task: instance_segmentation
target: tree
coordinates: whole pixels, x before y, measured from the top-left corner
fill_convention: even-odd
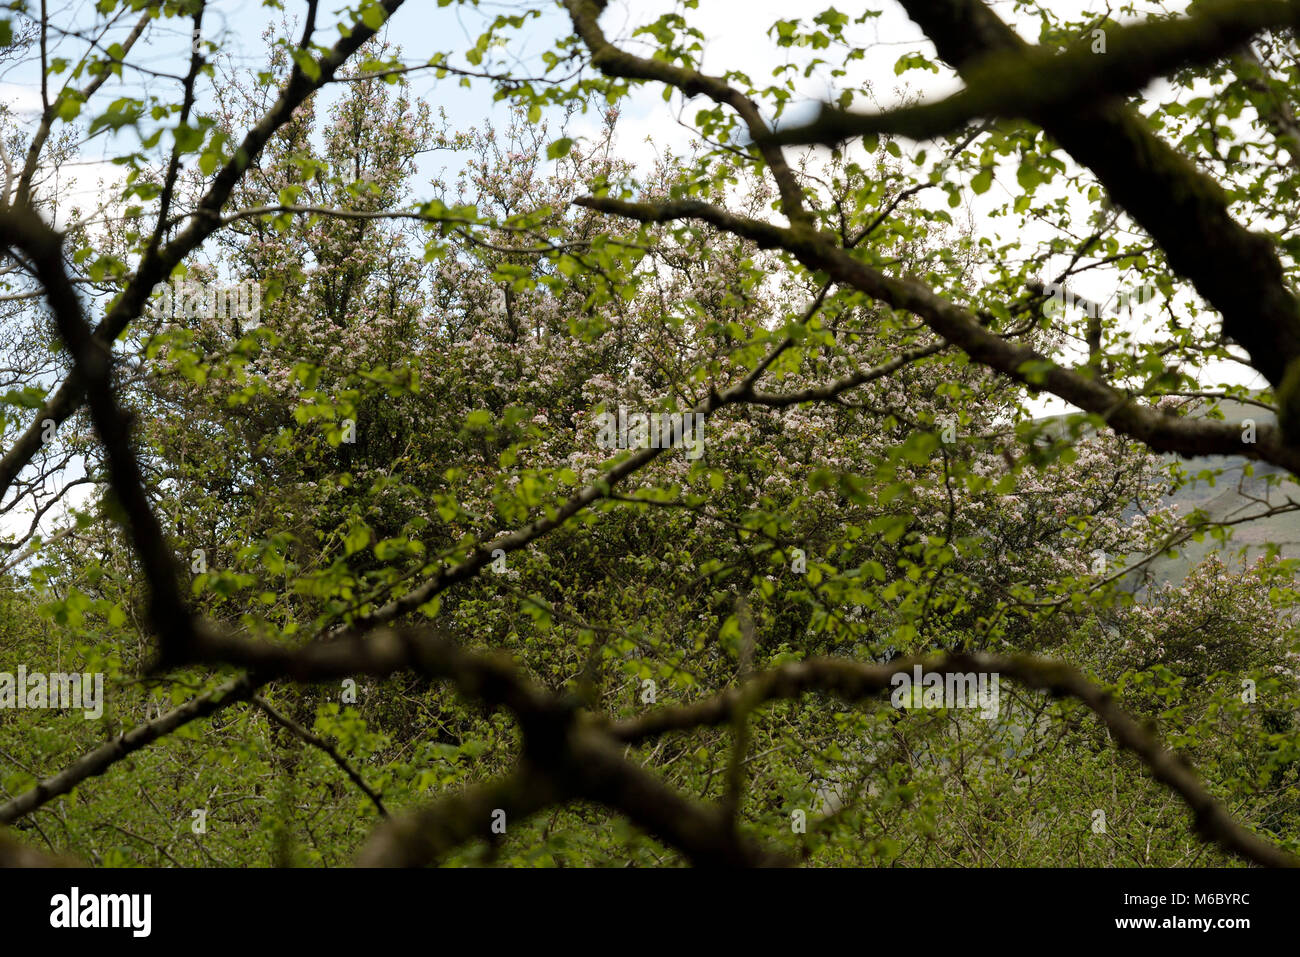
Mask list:
[[[492,18],[470,50],[408,61],[379,34],[403,3],[366,1],[343,14],[333,47],[311,1],[296,31],[270,29],[266,70],[244,73],[205,37],[205,3],[101,3],[95,37],[75,64],[49,57],[47,37],[75,29],[19,10],[10,45],[45,77],[38,127],[4,136],[11,171],[0,229],[8,253],[13,365],[0,491],[35,517],[12,543],[5,639],[44,672],[64,657],[110,677],[109,737],[73,720],[45,728],[12,756],[0,822],[20,824],[54,851],[102,861],[423,864],[438,861],[724,863],[1186,863],[1204,858],[1290,865],[1297,845],[1293,561],[1275,553],[1240,567],[1214,552],[1177,583],[1157,581],[1159,562],[1188,542],[1295,511],[1294,361],[1299,344],[1290,235],[1238,225],[1294,219],[1290,3],[1217,3],[1146,23],[1067,22],[1036,5],[1041,42],[1031,47],[977,0],[902,4],[966,85],[949,99],[864,113],[851,108],[873,93],[850,79],[870,14],[778,21],[769,36],[833,79],[837,95],[810,124],[777,123],[799,88],[784,66],[768,87],[700,71],[704,33],[681,12],[639,28],[656,52],[638,57],[605,37],[599,0],[563,0],[567,26],[535,76],[510,65],[511,37],[543,20],[542,6]],[[645,85],[713,103],[696,114],[697,149],[640,169],[619,153],[620,102]],[[123,179],[94,214],[62,213],[44,164],[75,152],[80,126],[121,131]],[[173,96],[95,100],[160,28],[180,19],[196,39]],[[1168,494],[1231,464],[1209,459],[1199,474],[1168,454],[1259,461],[1262,490],[1246,515],[1179,514]],[[412,89],[413,73],[491,87],[513,110],[506,128],[450,129]],[[1001,678],[978,710],[895,690],[919,668],[943,680]],[[37,520],[60,501],[45,479],[77,464],[96,493],[47,541]],[[1213,387],[1216,362],[1253,367],[1273,388]],[[1075,288],[1106,268],[1122,279],[1119,296],[1095,306]],[[461,165],[421,193],[418,158],[436,150]],[[1156,76],[1199,96],[1164,104],[1131,98]],[[1080,411],[1050,420],[1034,412],[1042,392]],[[578,115],[595,108],[598,133],[579,136]],[[940,69],[914,50],[897,69]]]

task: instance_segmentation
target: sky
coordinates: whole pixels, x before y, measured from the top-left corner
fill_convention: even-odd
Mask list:
[[[706,34],[703,69],[714,74],[740,68],[758,83],[790,57],[807,58],[807,52],[780,50],[767,34],[776,19],[811,18],[830,4],[825,0],[702,0],[688,18]],[[898,104],[905,97],[939,98],[960,88],[952,76],[915,70],[896,76],[893,65],[910,50],[928,50],[928,44],[897,2],[885,0],[876,5],[882,15],[853,30],[855,38],[870,43],[868,56],[854,65],[854,82],[869,81],[880,108]],[[472,46],[490,17],[519,10],[517,3],[483,2],[476,7],[439,6],[431,0],[409,0],[384,29],[387,40],[400,46],[408,62],[424,62],[437,50],[455,54]],[[695,139],[686,122],[697,108],[676,96],[665,104],[659,86],[648,86],[621,104],[617,143],[619,153],[647,168],[662,151],[685,152]],[[255,69],[265,61],[264,30],[283,15],[264,7],[261,0],[211,0],[204,21],[204,38],[217,42],[234,65]],[[81,144],[79,163],[59,173],[61,205],[92,205],[106,184],[120,181],[122,171],[107,160],[130,149],[129,133],[103,133]],[[465,90],[455,80],[412,74],[413,93],[445,112],[454,130],[506,122],[507,104],[493,101],[491,87],[481,82]],[[497,52],[501,64],[521,72],[541,72],[539,55],[571,30],[563,12],[554,8],[513,36],[509,49]],[[612,0],[600,21],[608,37],[633,52],[648,51],[645,41],[631,38],[634,28],[676,8],[673,2]],[[131,61],[161,73],[184,73],[191,37],[177,26],[151,33],[148,43],[133,50]],[[0,70],[0,100],[32,123],[40,113],[39,72],[30,64]],[[98,100],[175,90],[174,82],[128,72],[122,79],[109,81]],[[788,111],[787,123],[806,118],[830,89],[825,74],[815,74],[799,83],[805,103]],[[973,200],[973,213],[984,232],[996,226],[982,213],[1015,189],[1014,176],[999,177],[994,189]],[[59,23],[95,24],[93,0],[68,0],[49,6]],[[1078,292],[1103,302],[1117,290],[1120,278],[1097,271],[1078,283]],[[1013,3],[1003,0],[992,5],[1030,41],[1038,40],[1035,22],[1017,18]],[[323,7],[316,41],[329,45],[337,37],[335,6]],[[1104,3],[1068,1],[1051,4],[1057,13],[1077,17],[1106,8]],[[82,47],[80,39],[55,39],[51,43],[51,56],[74,56]],[[599,121],[595,113],[575,119],[569,135],[595,134]],[[1225,381],[1260,384],[1230,364],[1211,372]],[[432,153],[421,172],[424,183],[441,172],[447,153]],[[1049,397],[1035,403],[1041,414],[1065,411],[1066,405]],[[296,22],[306,4],[289,0],[286,15]],[[26,521],[12,514],[0,519],[0,532]],[[866,9],[857,3],[842,5],[852,16]],[[924,145],[902,142],[903,149],[913,154]],[[557,138],[560,134],[558,117],[548,117]],[[1168,92],[1157,84],[1152,91],[1160,96]]]

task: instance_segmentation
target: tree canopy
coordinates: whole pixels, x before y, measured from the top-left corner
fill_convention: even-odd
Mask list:
[[[911,0],[853,11],[791,2],[743,63],[711,53],[720,10],[682,0],[660,15],[590,0],[496,5],[362,0],[338,10],[268,0],[254,31],[216,0],[99,0],[92,10],[12,2],[0,14],[0,84],[26,94],[0,106],[5,188],[0,204],[0,569],[0,863],[74,859],[104,866],[315,865],[1294,865],[1300,852],[1299,595],[1291,530],[1300,468],[1300,139],[1296,2],[1229,0],[1064,10],[1060,3]]]

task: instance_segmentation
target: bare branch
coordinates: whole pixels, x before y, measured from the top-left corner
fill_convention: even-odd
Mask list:
[[[314,734],[297,722],[277,710],[260,695],[252,695],[250,700],[271,719],[288,730],[302,741],[321,751],[333,761],[373,803],[381,816],[387,817],[388,813],[379,794],[371,788],[347,760],[327,741]]]

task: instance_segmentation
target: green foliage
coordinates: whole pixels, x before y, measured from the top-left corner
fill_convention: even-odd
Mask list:
[[[1038,356],[996,377],[894,308],[807,266],[801,256],[694,219],[614,220],[572,200],[587,194],[642,203],[685,200],[764,220],[776,200],[764,151],[750,148],[732,104],[691,100],[698,150],[638,167],[618,153],[619,111],[634,82],[571,71],[572,37],[541,55],[545,77],[513,77],[503,51],[543,15],[530,8],[495,15],[463,51],[420,61],[432,76],[485,83],[510,109],[504,125],[454,130],[414,90],[397,50],[368,42],[331,97],[309,98],[272,137],[227,204],[245,212],[174,269],[172,279],[259,289],[258,315],[143,314],[120,336],[121,387],[149,491],[196,612],[242,635],[293,647],[359,621],[427,581],[416,615],[468,647],[505,653],[536,683],[614,721],[713,696],[757,672],[827,654],[871,662],[933,651],[1031,652],[1074,663],[1195,763],[1210,792],[1270,841],[1299,849],[1295,561],[1278,535],[1250,538],[1239,551],[1208,487],[1240,462],[1175,463],[1108,431],[1103,415],[1043,417],[1035,395],[1059,370],[1088,370],[1175,417],[1228,349],[1183,280],[1046,136],[1027,123],[993,123],[924,147],[881,135],[827,154],[804,181],[813,228],[843,243],[857,263],[921,284]],[[1078,702],[1052,699],[1004,681],[996,720],[959,708],[891,708],[888,697],[850,704],[822,694],[762,704],[751,713],[737,817],[744,831],[815,865],[1181,865],[1231,862],[1198,841],[1188,816]],[[502,777],[522,755],[518,726],[446,684],[404,674],[315,685],[281,681],[168,735],[23,820],[24,835],[104,866],[346,865],[377,822],[378,808],[339,765],[344,762],[396,813]],[[0,711],[0,788],[18,795],[104,740],[222,685],[229,668],[153,670],[148,593],[84,412],[46,450],[53,471],[82,462],[94,494],[53,533],[6,544],[29,550],[0,577],[0,665],[104,673],[108,689],[101,721],[53,711]],[[69,264],[100,305],[122,292],[154,238],[146,215],[172,190],[185,210],[249,157],[238,152],[271,87],[319,79],[326,50],[272,32],[267,66],[199,106],[155,95],[86,101],[76,82],[54,90],[50,123],[121,138],[112,217],[69,228]],[[1271,54],[1265,70],[1173,78],[1207,94],[1144,106],[1154,126],[1217,173],[1233,206],[1293,222],[1297,177],[1250,124],[1295,90],[1294,62]],[[447,864],[657,866],[684,858],[604,806],[573,802],[509,824],[505,839],[459,847]],[[770,40],[793,55],[762,88],[737,68],[724,78],[778,118],[804,77],[826,78],[841,109],[874,96],[850,71],[869,51],[876,10],[855,17],[833,9],[773,25]],[[3,304],[14,368],[37,367],[0,393],[0,434],[8,447],[49,399],[61,362],[46,316],[18,297]],[[629,749],[634,761],[693,799],[724,800],[735,737],[726,725],[671,733]],[[1047,304],[1038,277],[1060,267],[1069,282],[1102,265],[1159,292],[1168,310],[1140,327]],[[601,414],[678,414],[713,401],[699,457],[679,445],[621,477],[635,450],[596,441]],[[699,69],[707,38],[688,3],[633,32],[660,67]],[[117,43],[80,61],[51,61],[48,76],[119,74],[126,51]],[[1292,479],[1266,468],[1241,472],[1241,487],[1275,505]],[[894,75],[940,73],[939,62],[914,49],[894,60]],[[1084,28],[1042,11],[1044,38],[1056,43]],[[1208,412],[1271,399],[1235,386]],[[367,0],[350,23],[384,24],[384,8]],[[453,159],[430,183],[420,159],[435,152]],[[1294,417],[1291,376],[1279,392],[1283,427]],[[720,401],[762,365],[755,393]],[[1237,171],[1245,156],[1268,159],[1253,176]],[[1295,239],[1280,236],[1290,279]],[[541,528],[522,549],[508,535]],[[164,186],[171,161],[190,172]],[[579,108],[600,122],[568,125]]]

